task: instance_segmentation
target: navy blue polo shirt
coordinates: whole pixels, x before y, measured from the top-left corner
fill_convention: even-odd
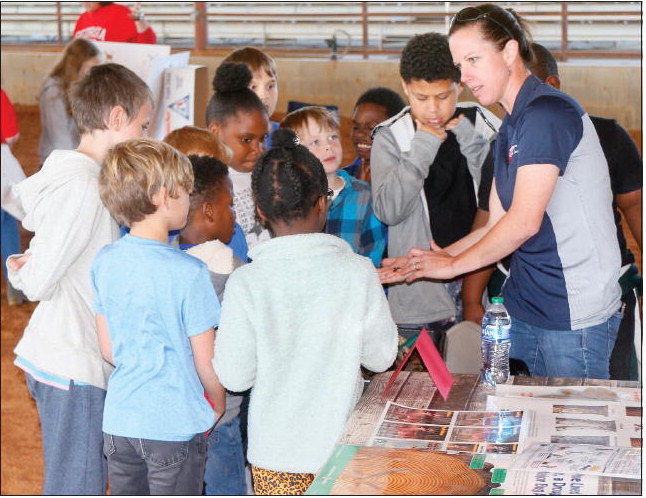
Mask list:
[[[617,281],[620,269],[620,259],[612,210],[612,196],[607,164],[592,122],[580,105],[571,97],[543,83],[534,76],[529,76],[519,91],[511,114],[505,117],[495,143],[494,156],[494,171],[496,190],[505,211],[511,207],[518,170],[528,164],[551,164],[559,168],[559,177],[538,232],[520,246],[511,259],[510,277],[502,290],[506,305],[511,315],[538,327],[559,330],[571,330],[596,325],[607,320],[620,306],[620,291]]]

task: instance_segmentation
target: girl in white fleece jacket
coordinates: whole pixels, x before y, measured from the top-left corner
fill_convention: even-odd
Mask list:
[[[362,390],[360,366],[381,372],[393,364],[397,348],[397,331],[373,265],[369,259],[355,254],[347,243],[338,237],[323,233],[329,195],[325,173],[319,160],[298,143],[296,135],[290,130],[277,130],[273,139],[275,146],[260,159],[253,173],[252,187],[259,217],[273,233],[273,238],[254,247],[249,253],[252,263],[238,269],[230,276],[224,295],[221,321],[216,341],[215,368],[222,384],[231,391],[243,391],[250,388],[248,461],[252,464],[255,494],[303,494],[330,454]]]

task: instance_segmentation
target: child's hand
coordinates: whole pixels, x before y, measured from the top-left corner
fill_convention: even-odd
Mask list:
[[[402,270],[407,266],[409,261],[408,257],[400,257],[396,258],[386,258],[382,260],[382,267],[377,269],[378,275],[382,284],[391,283],[403,282],[408,275],[408,274]]]
[[[451,130],[457,127],[464,118],[464,114],[463,116],[462,114],[457,116],[457,117],[450,120],[444,125],[445,130]]]
[[[415,119],[416,129],[426,132],[438,138],[442,141],[446,140],[447,135],[445,130],[443,126],[434,127],[423,123],[417,119]]]
[[[30,258],[32,256],[29,254],[24,254],[19,257],[15,258],[8,258],[6,263],[9,270],[13,272],[18,272]]]

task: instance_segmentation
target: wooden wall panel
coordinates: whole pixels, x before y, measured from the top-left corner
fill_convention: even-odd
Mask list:
[[[351,116],[354,101],[365,89],[375,86],[387,86],[401,93],[398,71],[398,60],[367,61],[363,60],[277,59],[279,78],[279,93],[278,112],[285,112],[288,100],[298,100],[320,104],[334,104],[339,106],[341,115],[347,118]],[[642,130],[641,110],[642,106],[641,67],[635,63],[602,61],[589,66],[578,60],[576,63],[560,63],[560,70],[563,90],[573,95],[590,113],[617,119],[628,130]],[[55,52],[15,50],[4,49],[2,53],[1,64],[2,86],[16,104],[36,105],[40,86],[46,75],[56,62],[60,54]],[[193,56],[190,63],[207,65],[211,76],[223,57]],[[465,89],[460,100],[474,100],[469,91]],[[499,110],[492,108],[499,115]]]

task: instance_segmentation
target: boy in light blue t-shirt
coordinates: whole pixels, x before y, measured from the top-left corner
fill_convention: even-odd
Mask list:
[[[99,252],[91,269],[100,348],[104,358],[116,366],[108,382],[103,422],[104,445],[112,494],[129,495],[153,494],[182,495],[201,494],[206,456],[206,433],[225,409],[225,395],[212,366],[214,350],[214,328],[219,322],[220,308],[205,263],[167,244],[168,232],[185,226],[194,179],[191,165],[186,157],[169,145],[152,140],[138,139],[122,143],[108,152],[100,176],[100,197],[118,223],[130,226],[130,233]]]

